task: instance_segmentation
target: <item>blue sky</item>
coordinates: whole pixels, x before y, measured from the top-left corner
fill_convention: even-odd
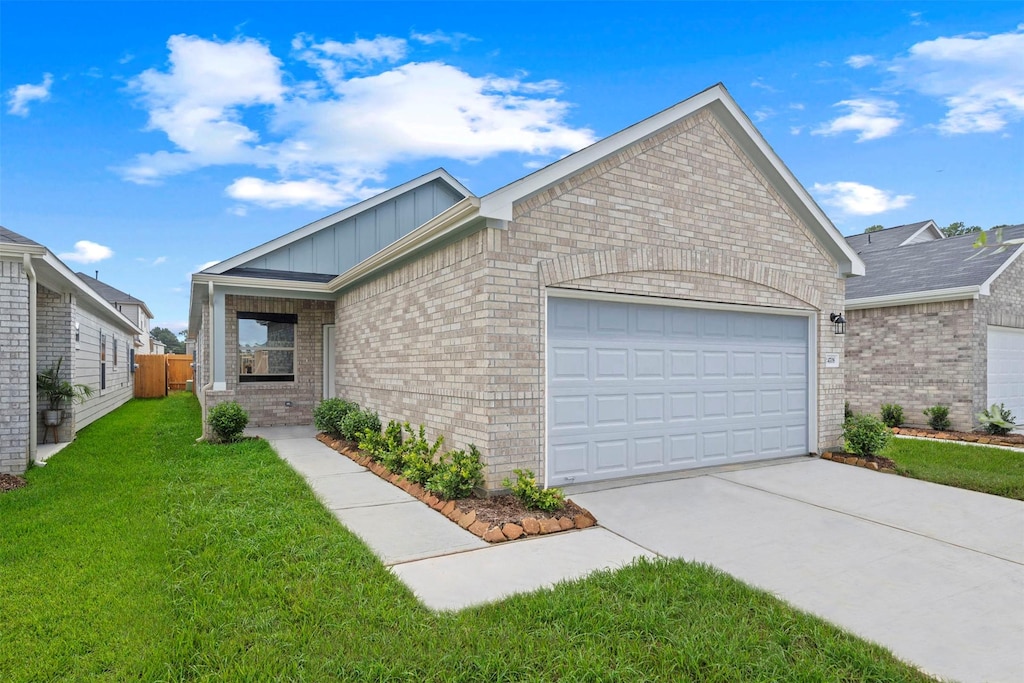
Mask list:
[[[188,274],[442,165],[480,196],[721,81],[844,234],[932,218],[941,225],[960,220],[983,227],[1024,221],[1024,11],[1017,2],[872,3],[435,3],[232,2],[0,2],[0,223],[49,247],[76,268],[147,301],[158,325],[184,330],[188,303]]]

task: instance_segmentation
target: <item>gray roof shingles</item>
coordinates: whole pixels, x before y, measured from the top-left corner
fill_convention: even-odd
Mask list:
[[[931,221],[921,221],[921,222],[898,226],[878,231],[850,236],[846,238],[849,245],[862,255],[867,252],[890,249],[897,247],[903,242],[910,238]]]
[[[902,246],[893,239],[889,248],[874,248],[858,249],[857,241],[864,245],[863,234],[848,239],[866,264],[866,276],[847,279],[846,300],[982,285],[1009,259],[1019,250],[1024,249],[1024,245],[1012,245],[999,254],[993,246],[987,247],[984,254],[977,256],[978,250],[973,247],[977,234],[968,235]],[[1003,228],[1002,235],[1004,240],[1024,238],[1024,224]],[[995,230],[988,232],[989,246],[995,243]],[[911,231],[905,234],[904,240],[911,235]]]
[[[34,246],[43,246],[38,243],[26,237],[8,229],[0,225],[0,242],[5,242],[15,244]]]
[[[75,274],[104,299],[112,303],[127,303],[144,305],[143,301],[128,294],[95,278],[89,276],[81,272]]]

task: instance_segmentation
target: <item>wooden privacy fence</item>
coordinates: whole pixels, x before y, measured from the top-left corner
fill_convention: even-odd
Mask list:
[[[135,372],[134,396],[138,398],[164,397],[171,390],[185,390],[187,381],[193,378],[192,363],[192,356],[179,354],[149,354],[135,356],[135,361],[138,366]]]

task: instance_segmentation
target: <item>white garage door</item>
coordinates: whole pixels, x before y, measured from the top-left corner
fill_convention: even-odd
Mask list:
[[[808,325],[806,317],[552,297],[549,301],[548,334],[548,483],[555,486],[590,481],[808,453]]]
[[[1020,329],[989,326],[988,331],[988,362],[987,383],[988,405],[995,403],[1002,403],[1011,410],[1018,424],[1024,423],[1024,330]]]

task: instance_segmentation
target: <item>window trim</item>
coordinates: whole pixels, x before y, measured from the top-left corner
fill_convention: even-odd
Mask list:
[[[265,313],[246,311],[237,311],[237,321],[246,320],[257,320],[280,323],[285,323],[293,325],[293,333],[292,346],[288,348],[277,348],[273,350],[292,352],[292,374],[244,374],[240,372],[241,367],[236,367],[238,383],[263,383],[296,382],[297,353],[298,315],[289,313]],[[235,342],[236,346],[236,353],[241,347],[236,328]]]

